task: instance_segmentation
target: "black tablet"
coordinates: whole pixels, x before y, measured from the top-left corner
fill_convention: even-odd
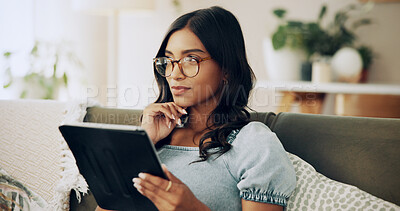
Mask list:
[[[92,193],[98,204],[101,208],[115,210],[157,210],[153,203],[134,188],[132,180],[135,176],[136,178],[141,171],[165,178],[167,178],[162,170],[161,165],[153,144],[144,130],[139,127],[133,126],[90,123],[81,123],[74,125],[61,125],[59,129],[70,148],[74,156],[80,172],[86,180]]]

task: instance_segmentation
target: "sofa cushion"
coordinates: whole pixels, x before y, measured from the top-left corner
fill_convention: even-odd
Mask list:
[[[85,116],[83,121],[86,122],[103,123],[112,124],[135,125],[140,125],[140,119],[142,114],[142,110],[125,109],[109,108],[97,106],[93,106],[95,107],[88,107],[86,116]]]
[[[383,199],[394,203],[400,206],[400,182],[399,178],[400,172],[400,119],[355,117],[350,117],[306,114],[290,113],[280,113],[275,117],[270,129],[276,133],[286,150],[289,152],[297,155],[312,165],[317,171],[330,178],[344,183],[354,185],[365,191]]]
[[[289,199],[287,208],[290,210],[371,210],[392,211],[399,210],[400,207],[394,204],[378,198],[354,186],[335,181],[319,173],[309,164],[294,154],[288,153],[296,172],[297,185],[295,191]]]

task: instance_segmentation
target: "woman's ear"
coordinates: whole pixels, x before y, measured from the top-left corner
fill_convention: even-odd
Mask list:
[[[226,86],[228,83],[228,76],[227,72],[224,72],[223,74],[222,81],[224,86]]]
[[[227,72],[223,72],[223,80],[226,81],[228,80],[228,73]]]

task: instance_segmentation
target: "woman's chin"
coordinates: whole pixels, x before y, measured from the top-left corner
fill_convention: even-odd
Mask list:
[[[187,98],[185,101],[185,98],[178,97],[174,97],[174,100],[175,104],[181,107],[185,108],[189,107],[193,105],[193,103],[188,101]]]

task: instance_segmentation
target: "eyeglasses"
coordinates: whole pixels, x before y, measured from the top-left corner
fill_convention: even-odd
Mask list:
[[[182,74],[186,76],[187,77],[194,77],[198,74],[199,70],[199,64],[200,62],[212,59],[211,57],[207,57],[205,58],[199,59],[195,57],[188,56],[178,60],[173,60],[170,58],[166,57],[162,57],[154,58],[153,61],[155,67],[157,71],[160,75],[164,77],[168,77],[172,74],[174,67],[174,63],[177,63],[180,70],[181,70]]]

